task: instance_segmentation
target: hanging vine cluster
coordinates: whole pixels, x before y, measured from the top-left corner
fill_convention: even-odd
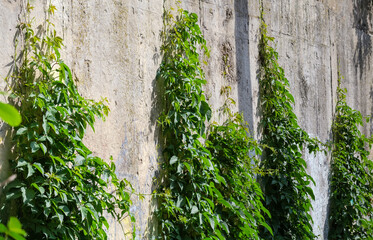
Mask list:
[[[330,228],[329,235],[329,239],[371,239],[373,235],[373,195],[372,191],[373,187],[373,162],[368,158],[369,154],[367,147],[371,148],[372,139],[365,136],[360,132],[359,127],[363,125],[364,119],[359,111],[354,110],[346,104],[346,96],[347,90],[341,88],[341,76],[339,75],[337,91],[337,101],[335,117],[332,128],[333,133],[331,175],[330,215],[329,222]]]
[[[14,66],[14,72],[9,82],[10,88],[23,119],[22,124],[15,128],[12,144],[12,158],[10,162],[12,171],[17,174],[17,179],[7,185],[4,190],[6,202],[1,208],[2,213],[8,212],[12,204],[18,207],[9,213],[14,214],[20,221],[27,234],[27,239],[107,239],[107,234],[105,230],[109,227],[106,216],[110,215],[119,221],[124,217],[128,216],[131,203],[130,194],[133,190],[129,182],[117,178],[114,163],[109,164],[102,159],[92,155],[91,151],[82,142],[87,126],[94,128],[95,117],[105,118],[109,110],[105,104],[105,100],[98,102],[86,99],[80,95],[69,68],[60,57],[60,50],[62,46],[62,40],[53,29],[53,24],[49,21],[56,8],[50,2],[48,6],[46,23],[35,32],[31,24],[30,15],[33,7],[28,3],[26,20],[20,24],[19,29],[23,37],[22,64]],[[13,229],[20,226],[12,217],[8,227]]]
[[[309,211],[312,209],[311,201],[314,197],[313,191],[310,185],[315,183],[311,176],[307,174],[306,169],[307,166],[302,153],[304,146],[308,147],[309,152],[315,152],[319,150],[317,139],[310,138],[308,134],[300,128],[297,122],[297,118],[293,111],[294,99],[289,90],[289,83],[285,76],[284,71],[278,64],[278,54],[272,46],[274,38],[268,36],[267,27],[263,17],[263,4],[261,10],[261,21],[259,50],[260,62],[259,88],[260,92],[260,107],[261,113],[260,126],[262,137],[261,143],[267,146],[262,156],[261,167],[265,169],[272,169],[276,170],[277,174],[263,176],[260,180],[262,185],[265,198],[263,202],[264,205],[270,212],[272,216],[265,219],[273,231],[273,235],[264,228],[261,232],[261,237],[265,239],[316,239],[312,229],[312,218]]]
[[[257,230],[259,226],[264,226],[271,230],[264,221],[262,212],[266,211],[261,202],[262,193],[255,179],[251,163],[252,159],[248,153],[252,151],[261,151],[257,143],[247,136],[247,130],[243,125],[239,116],[229,118],[225,124],[212,126],[210,131],[206,131],[205,123],[211,119],[211,111],[201,87],[206,83],[200,64],[199,48],[208,55],[206,44],[200,29],[197,23],[198,19],[197,15],[180,9],[178,18],[174,19],[170,12],[166,13],[165,37],[162,49],[163,53],[163,61],[158,72],[158,79],[164,86],[164,110],[159,120],[162,130],[164,141],[164,150],[163,177],[158,193],[159,204],[157,215],[160,227],[158,239],[259,239]]]

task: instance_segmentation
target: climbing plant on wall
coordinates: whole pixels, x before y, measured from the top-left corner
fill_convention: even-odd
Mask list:
[[[221,126],[214,125],[207,138],[205,123],[211,118],[211,111],[201,87],[206,83],[200,64],[199,50],[208,54],[205,40],[197,23],[198,19],[196,14],[179,9],[179,16],[174,19],[169,11],[165,13],[165,29],[162,49],[163,53],[163,60],[158,73],[158,79],[164,87],[164,110],[159,120],[162,130],[164,151],[163,176],[158,192],[158,209],[156,213],[159,223],[159,239],[231,239],[235,237],[242,239],[258,239],[257,229],[259,225],[266,226],[261,212],[265,210],[260,201],[262,194],[253,176],[250,162],[249,151],[260,150],[254,141],[247,137],[247,132],[239,120],[232,119]],[[234,147],[231,141],[235,141]]]
[[[260,155],[262,150],[258,143],[250,137],[249,131],[242,115],[231,111],[230,106],[235,104],[235,101],[229,97],[230,87],[223,87],[221,92],[226,98],[225,103],[221,109],[227,120],[222,124],[212,124],[208,137],[207,146],[212,155],[212,161],[225,181],[224,184],[216,185],[224,200],[219,204],[215,204],[215,212],[219,214],[221,219],[226,220],[229,231],[226,235],[228,239],[259,239],[258,230],[259,226],[264,227],[270,232],[272,231],[269,226],[265,223],[263,213],[269,217],[269,212],[264,208],[262,203],[263,195],[259,185],[256,179],[256,175],[259,171],[258,167],[258,159],[255,157]]]
[[[214,171],[209,152],[199,140],[205,135],[205,122],[211,118],[211,110],[206,101],[201,87],[205,82],[204,75],[200,66],[197,45],[201,45],[204,51],[208,54],[203,37],[197,22],[197,15],[180,10],[180,15],[174,20],[170,12],[165,13],[165,24],[164,40],[162,48],[163,58],[158,75],[158,79],[164,86],[164,110],[159,120],[164,140],[164,159],[163,168],[164,176],[163,181],[158,192],[160,196],[157,214],[160,226],[159,239],[200,239],[208,236],[214,238],[214,229],[221,235],[220,228],[215,228],[219,220],[213,213],[213,203],[206,196],[214,187],[214,182],[210,181],[214,178],[219,182],[218,177]]]
[[[309,184],[315,184],[311,176],[306,173],[306,163],[302,155],[303,147],[307,144],[309,152],[314,152],[318,149],[317,140],[310,138],[308,134],[298,126],[297,118],[293,111],[294,98],[289,91],[289,83],[285,76],[284,71],[278,64],[278,54],[272,46],[274,38],[268,36],[267,30],[267,26],[263,18],[263,4],[261,10],[261,22],[260,33],[261,37],[259,45],[260,67],[259,85],[260,91],[260,106],[261,116],[260,125],[262,137],[261,143],[268,146],[263,153],[261,167],[265,169],[272,169],[277,171],[276,174],[261,176],[261,183],[263,188],[264,198],[263,205],[271,212],[271,218],[267,217],[266,220],[273,231],[273,237],[267,230],[263,228],[260,234],[263,239],[315,239],[312,229],[312,218],[309,213],[312,207],[311,200],[315,197]]]
[[[332,129],[333,133],[332,152],[331,177],[330,211],[329,226],[329,239],[372,239],[373,233],[373,195],[372,191],[373,187],[373,162],[368,158],[369,152],[366,148],[372,144],[372,139],[365,136],[360,132],[359,127],[363,125],[364,119],[359,111],[354,110],[346,104],[346,96],[347,90],[341,88],[341,76],[338,77],[337,98],[336,112]]]
[[[12,169],[17,175],[17,179],[6,186],[5,193],[7,204],[0,209],[4,212],[8,210],[9,206],[16,206],[10,214],[15,214],[21,222],[28,235],[27,239],[107,239],[105,228],[109,227],[106,219],[107,213],[119,221],[129,213],[131,185],[125,180],[121,180],[116,176],[114,163],[109,164],[100,158],[92,155],[91,151],[82,142],[87,126],[94,128],[95,117],[105,118],[109,110],[105,104],[105,100],[98,102],[86,99],[80,95],[69,68],[61,59],[60,52],[62,45],[62,40],[56,33],[50,20],[56,8],[49,2],[45,24],[34,31],[30,17],[32,7],[28,2],[27,7],[26,20],[20,24],[19,29],[22,37],[23,49],[21,56],[22,63],[15,66],[15,71],[9,81],[11,91],[15,97],[15,102],[21,112],[23,123],[14,130],[11,165]]]

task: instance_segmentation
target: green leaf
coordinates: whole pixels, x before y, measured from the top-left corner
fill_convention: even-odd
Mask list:
[[[27,128],[26,127],[22,127],[18,129],[16,133],[16,135],[22,135],[26,133],[27,132]]]
[[[28,169],[26,178],[28,178],[34,174],[35,172],[35,171],[32,166],[31,164],[27,163],[27,167]]]
[[[35,191],[33,189],[29,188],[27,189],[23,187],[22,189],[21,187],[22,199],[25,204],[31,203],[29,202],[32,201],[34,199],[35,195]]]
[[[33,166],[38,170],[40,170],[38,171],[42,174],[44,174],[44,169],[42,165],[43,164],[37,163],[35,163],[31,166]]]
[[[192,206],[191,210],[191,214],[195,214],[199,212],[198,207],[194,205],[195,206]]]
[[[176,207],[180,208],[180,207],[184,206],[185,202],[185,199],[180,196],[179,195],[177,202],[176,203]]]
[[[18,240],[26,240],[24,237],[18,234],[13,232],[9,232],[9,234],[13,239]]]
[[[229,209],[232,208],[231,204],[225,200],[223,199],[221,199],[217,200],[227,208]]]
[[[213,217],[209,217],[209,222],[212,229],[215,230],[215,221]]]
[[[80,155],[77,155],[74,162],[74,166],[77,166],[75,167],[83,165],[86,160],[85,158]]]
[[[0,233],[6,233],[8,230],[6,226],[0,223]]]
[[[17,126],[21,123],[22,119],[21,116],[17,110],[12,106],[11,105],[0,102],[0,118],[2,119],[11,126]]]
[[[177,167],[177,173],[181,174],[183,172],[183,168],[184,164],[183,163],[179,163]]]
[[[170,160],[170,165],[172,165],[176,163],[178,159],[178,157],[176,156],[172,156]]]
[[[47,147],[42,143],[39,143],[39,145],[42,150],[45,155],[47,151]]]
[[[223,222],[221,223],[222,227],[227,234],[231,233],[229,232],[229,228],[226,222]]]
[[[189,173],[193,175],[193,170],[189,163],[185,162],[182,163],[186,166],[187,170],[188,168]]]
[[[63,205],[59,207],[63,212],[65,215],[65,216],[69,216],[70,215],[70,211],[68,207],[69,206]]]
[[[17,218],[13,217],[10,217],[9,221],[7,225],[10,232],[16,233],[22,235],[22,236],[26,236],[26,232],[22,229],[22,226],[20,222]],[[22,239],[24,239],[23,237]]]
[[[22,158],[17,161],[17,164],[16,168],[18,168],[24,166],[28,164],[28,162]]]
[[[45,193],[45,189],[43,187],[39,186],[35,183],[33,183],[30,185],[34,187],[43,195]]]
[[[30,143],[30,148],[31,146],[32,153],[34,153],[40,149],[39,143],[38,145],[35,141],[34,141]]]
[[[200,111],[203,116],[206,116],[207,120],[210,120],[211,118],[211,116],[212,112],[210,107],[207,102],[203,101],[201,101],[201,104]]]
[[[61,213],[61,212],[57,210],[55,211],[58,219],[61,225],[63,223],[64,217],[63,213]]]
[[[83,207],[81,207],[80,212],[81,210],[82,220],[83,222],[87,217],[88,212],[87,208]]]

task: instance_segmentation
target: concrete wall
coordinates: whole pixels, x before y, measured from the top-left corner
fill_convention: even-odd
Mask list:
[[[159,155],[158,141],[159,136],[155,121],[160,111],[158,101],[159,87],[154,79],[161,60],[160,41],[163,9],[176,5],[173,0],[70,0],[53,0],[58,10],[54,20],[58,33],[65,39],[64,58],[79,80],[78,85],[84,96],[98,100],[101,96],[108,99],[111,112],[106,122],[97,122],[95,133],[89,131],[85,143],[99,156],[109,160],[111,155],[116,162],[119,176],[129,179],[138,192],[149,194],[154,190],[153,179],[157,174]],[[263,0],[266,12],[265,19],[269,26],[271,35],[275,37],[281,63],[290,82],[295,101],[295,109],[301,126],[313,136],[317,136],[323,141],[330,140],[330,133],[335,104],[338,66],[344,78],[342,85],[348,88],[348,102],[367,116],[373,112],[373,87],[371,63],[372,40],[372,13],[370,0]],[[200,24],[211,51],[211,57],[205,70],[208,83],[205,89],[210,104],[217,110],[225,100],[220,95],[221,86],[232,86],[232,97],[237,100],[237,110],[242,110],[254,133],[257,126],[258,82],[256,78],[258,67],[259,13],[259,0],[185,0],[180,4],[184,8],[200,15]],[[329,182],[328,178],[330,158],[321,154],[316,156],[307,156],[308,170],[317,183],[314,189],[316,197],[312,214],[314,221],[314,229],[320,240],[324,239],[328,230],[327,218]],[[13,38],[16,32],[16,27],[26,0],[2,0],[0,4],[0,75],[3,79],[9,70],[7,64],[11,61],[14,50]],[[147,194],[144,201],[140,201],[134,196],[135,203],[131,210],[137,218],[138,239],[146,239],[150,220],[151,197]],[[41,22],[47,1],[34,1],[36,22]],[[110,240],[125,239],[118,225],[111,223]],[[0,159],[0,177],[5,177],[6,155]],[[368,134],[373,132],[370,122],[363,131]],[[215,113],[214,120],[219,121],[219,115]],[[125,219],[125,225],[129,228],[129,222]]]

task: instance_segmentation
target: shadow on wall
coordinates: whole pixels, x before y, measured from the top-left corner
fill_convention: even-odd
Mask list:
[[[357,38],[357,44],[355,50],[354,56],[355,70],[356,74],[359,74],[359,78],[362,79],[363,77],[364,70],[367,66],[368,61],[367,61],[371,54],[372,50],[372,40],[371,36],[373,33],[372,24],[373,26],[372,19],[372,0],[354,0],[354,4],[353,15],[354,19],[353,27],[355,30]]]
[[[249,18],[248,4],[248,0],[234,0],[235,18],[235,28],[236,68],[236,73],[238,88],[238,103],[239,111],[242,112],[245,120],[249,125],[250,132],[253,134],[253,126],[254,122],[253,111],[253,104],[252,87],[250,73],[250,64],[249,41],[249,28],[248,24]]]
[[[164,93],[164,85],[159,76],[159,67],[157,73],[152,82],[152,91],[151,96],[152,102],[151,115],[150,117],[151,123],[149,127],[149,131],[152,132],[152,128],[154,128],[153,140],[156,144],[159,158],[158,157],[156,161],[159,168],[155,170],[154,177],[151,188],[151,193],[154,193],[159,187],[160,182],[162,178],[162,171],[161,166],[163,159],[163,149],[164,147],[162,137],[161,128],[158,124],[158,120],[160,115],[164,108],[164,102],[162,97]],[[157,217],[154,211],[158,208],[158,202],[156,197],[152,196],[149,211],[149,216],[143,239],[155,239],[158,235],[158,222]],[[153,61],[157,66],[159,64],[160,52],[158,52],[158,49],[155,49],[155,53],[153,57]],[[163,64],[164,60],[162,57],[161,61]],[[162,38],[162,36],[159,37]]]
[[[373,48],[372,44],[373,26],[373,0],[354,0],[354,10],[353,8],[354,20],[353,27],[355,31],[357,38],[357,42],[354,55],[355,73],[360,81],[364,80],[366,82],[361,84],[369,87],[371,80],[369,67],[370,60],[372,53]],[[371,85],[369,95],[369,101],[373,102],[373,90]],[[364,113],[367,114],[373,114],[373,104],[371,105],[370,113]],[[369,128],[370,135],[373,135],[373,127]],[[372,119],[370,125],[372,126]],[[364,73],[366,74],[364,77]],[[368,85],[365,84],[368,83]]]

